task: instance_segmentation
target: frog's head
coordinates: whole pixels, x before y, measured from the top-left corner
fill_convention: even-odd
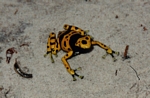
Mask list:
[[[88,36],[86,36],[79,38],[75,44],[75,46],[77,46],[84,49],[89,49],[91,46],[91,38],[88,34]]]

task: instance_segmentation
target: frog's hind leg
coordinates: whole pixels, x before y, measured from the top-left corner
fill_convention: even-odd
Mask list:
[[[72,75],[73,79],[73,81],[76,81],[75,75],[76,76],[82,79],[85,77],[83,76],[81,76],[76,73],[76,71],[81,70],[81,68],[80,67],[74,70],[72,69],[71,68],[68,62],[67,63],[67,59],[68,59],[73,55],[73,51],[68,52],[63,58],[62,56],[62,61],[68,72],[68,73]]]
[[[115,53],[118,57],[119,54],[120,53],[113,50],[109,47],[100,42],[96,41],[92,41],[92,45],[97,45],[102,48],[106,50],[106,54],[101,57],[103,58],[104,60],[109,53],[112,57],[114,62],[117,60],[114,56]]]

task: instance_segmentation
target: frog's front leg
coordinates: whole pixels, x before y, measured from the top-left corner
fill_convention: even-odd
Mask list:
[[[67,63],[67,59],[71,57],[73,55],[73,51],[68,52],[63,58],[62,56],[62,61],[68,72],[72,75],[73,79],[73,81],[76,81],[75,75],[76,76],[82,79],[85,77],[83,76],[81,76],[76,73],[77,70],[81,70],[81,68],[80,67],[74,70],[72,69],[71,68],[68,62]]]
[[[56,34],[53,32],[51,32],[48,39],[47,44],[47,53],[43,56],[46,57],[49,53],[50,55],[50,57],[53,64],[54,62],[54,60],[52,55],[55,55],[57,58],[57,53],[60,49],[60,46],[58,41],[57,43]]]
[[[113,50],[107,46],[100,42],[96,41],[92,41],[92,45],[97,45],[106,50],[106,54],[101,57],[103,58],[104,60],[109,53],[112,57],[115,63],[116,59],[117,60],[114,56],[113,54],[116,54],[118,57],[119,54],[120,53]]]

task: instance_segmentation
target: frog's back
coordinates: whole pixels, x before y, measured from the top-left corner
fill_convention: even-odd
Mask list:
[[[82,35],[79,35],[81,34],[75,31],[72,31],[68,30],[66,31],[60,31],[58,35],[58,37],[61,49],[64,51],[68,52],[69,51],[74,51],[79,50],[76,48],[79,48],[75,46],[75,42],[76,43],[78,39],[82,37]]]

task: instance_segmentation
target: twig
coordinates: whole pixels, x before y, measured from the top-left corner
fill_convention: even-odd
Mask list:
[[[140,79],[136,70],[131,66],[130,67],[135,71],[137,78],[138,76],[138,80],[140,80]]]
[[[9,88],[5,93],[5,98],[7,98],[7,95],[10,91],[10,86]]]
[[[12,57],[13,53],[17,53],[17,52],[14,47],[7,49],[6,54],[6,62],[9,63]]]
[[[1,58],[0,56],[0,64],[2,59],[3,60],[2,56]]]
[[[32,74],[30,74],[23,72],[18,64],[17,59],[17,57],[15,60],[14,69],[16,72],[17,73],[21,76],[25,78],[32,78],[33,77]]]
[[[118,16],[117,14],[115,18],[116,18],[117,20]]]
[[[123,60],[130,58],[127,54],[128,54],[129,45],[126,45],[125,52],[124,53]]]
[[[28,45],[32,42],[26,42],[22,44],[21,43],[20,47],[25,46],[30,46]]]
[[[143,27],[143,30],[146,31],[148,29],[145,27]]]
[[[137,83],[134,83],[130,88],[130,90],[137,85],[135,84]]]
[[[16,15],[18,11],[18,9],[16,9],[16,12],[15,10],[14,15]]]
[[[115,76],[117,76],[118,69],[117,71],[116,69]]]
[[[124,57],[126,60],[127,56],[129,45],[126,45],[125,51],[124,53]]]
[[[1,85],[0,87],[0,91],[2,91],[4,89]]]

